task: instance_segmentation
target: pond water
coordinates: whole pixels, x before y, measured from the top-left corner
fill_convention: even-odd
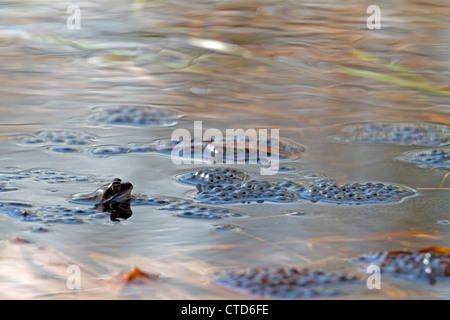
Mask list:
[[[0,112],[0,298],[86,298],[191,299],[248,298],[247,292],[215,280],[218,274],[249,268],[292,267],[346,272],[362,280],[333,294],[322,280],[317,282],[320,289],[286,296],[250,290],[255,297],[308,298],[450,298],[449,279],[444,276],[432,284],[422,279],[381,275],[382,289],[368,290],[365,280],[371,274],[351,259],[374,251],[415,250],[432,246],[449,246],[449,118],[450,7],[439,1],[377,1],[381,11],[381,28],[371,30],[366,26],[368,1],[331,2],[261,1],[98,1],[78,2],[81,29],[68,28],[73,2],[9,1],[0,4]],[[219,163],[211,155],[218,147],[234,145],[235,140],[184,139],[193,156],[180,165],[171,161],[172,135],[177,128],[193,133],[200,123],[202,134],[209,128],[225,134],[227,129],[278,129],[279,137],[272,136],[270,155],[280,155],[279,168],[270,168],[252,144],[241,158],[250,163]],[[90,193],[116,177],[134,184],[130,218],[116,222],[90,205],[70,202],[75,193]],[[161,278],[146,284],[118,284],[109,279],[133,266]],[[81,270],[81,288],[69,289],[67,267],[76,264]],[[252,150],[257,158],[249,159]]]

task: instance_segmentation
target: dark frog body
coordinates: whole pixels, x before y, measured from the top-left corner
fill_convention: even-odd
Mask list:
[[[72,201],[80,203],[94,204],[94,207],[104,212],[110,212],[111,216],[110,217],[112,221],[119,221],[118,218],[127,219],[132,215],[130,204],[132,197],[131,192],[133,188],[132,184],[128,182],[124,182],[120,179],[116,178],[110,183],[103,185],[93,192],[89,194],[76,194],[72,197]]]

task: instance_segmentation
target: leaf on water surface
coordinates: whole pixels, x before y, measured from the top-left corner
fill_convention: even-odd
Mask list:
[[[143,284],[150,280],[156,280],[160,277],[158,275],[150,274],[144,272],[135,266],[132,266],[130,270],[126,272],[122,272],[118,274],[112,276],[111,280],[110,281],[114,283],[124,284],[129,283]]]
[[[29,241],[24,239],[18,236],[16,237],[12,239],[11,238],[9,242],[15,244],[28,244],[31,242]]]
[[[441,254],[448,253],[450,252],[450,247],[438,246],[428,246],[430,247],[426,247],[419,250],[418,252],[432,252]]]

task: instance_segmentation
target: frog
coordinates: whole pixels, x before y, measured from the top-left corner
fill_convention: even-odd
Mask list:
[[[105,184],[101,186],[93,192],[88,194],[77,194],[73,195],[71,200],[72,202],[87,203],[97,204],[101,203],[112,202],[119,202],[127,200],[132,198],[131,192],[133,188],[132,184],[128,182],[122,182],[122,180],[118,178],[114,178],[110,183]]]
[[[130,204],[133,197],[131,193],[133,186],[130,182],[123,182],[120,178],[115,178],[111,182],[101,186],[93,192],[88,194],[74,194],[71,201],[81,203],[94,204],[95,208],[103,212],[110,212],[111,216],[110,217],[112,221],[120,221],[116,218],[128,219],[132,214]]]

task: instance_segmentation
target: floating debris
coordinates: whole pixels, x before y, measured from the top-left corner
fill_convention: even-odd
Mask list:
[[[398,157],[399,160],[409,162],[417,163],[421,164],[421,167],[431,167],[435,168],[439,167],[450,168],[450,148],[440,148],[442,149],[422,150],[417,150],[405,152],[402,156]]]
[[[49,229],[42,227],[36,227],[38,228],[34,228],[33,227],[32,232],[37,233],[44,233],[49,232]]]
[[[11,217],[20,219],[22,221],[40,221],[40,219],[28,209],[26,209],[32,207],[32,204],[24,202],[0,202],[0,212],[1,212],[5,213]]]
[[[1,207],[0,208],[0,212],[3,212],[7,214],[11,217],[20,219],[20,221],[32,222],[41,221],[43,220],[29,210],[10,206],[3,206]]]
[[[9,240],[10,243],[17,244],[28,244],[31,242],[29,241],[24,239],[18,236],[14,238]]]
[[[234,230],[238,230],[242,229],[239,225],[231,224],[215,224],[211,227],[213,227],[217,230],[225,231]]]
[[[201,169],[191,173],[186,174],[180,177],[179,181],[186,183],[195,185],[200,184],[208,185],[215,184],[231,184],[241,182],[248,178],[248,174],[234,169],[226,168],[207,168],[205,169]]]
[[[438,219],[437,224],[450,226],[450,219],[447,219],[443,220],[439,220]]]
[[[306,213],[298,211],[294,211],[294,212],[287,213],[286,215],[289,216],[296,217],[308,215]]]
[[[198,184],[197,187],[198,192],[196,199],[204,202],[218,204],[242,202],[242,203],[255,201],[261,203],[265,201],[278,202],[290,202],[296,200],[296,197],[294,193],[278,185],[262,180],[259,181],[255,180],[250,180],[246,182],[231,184],[204,185]]]
[[[386,184],[379,182],[371,182],[344,184],[340,185],[332,180],[321,179],[309,185],[294,184],[289,189],[294,193],[302,198],[307,199],[313,202],[321,201],[340,204],[354,204],[377,203],[382,203],[397,202],[406,197],[414,195],[415,191],[409,188],[390,184]]]
[[[444,125],[422,122],[401,122],[399,123],[375,123],[351,125],[344,129],[345,134],[340,136],[335,137],[338,141],[354,143],[380,143],[393,144],[407,146],[442,146],[449,143],[450,135],[450,131],[448,127]]]
[[[363,281],[357,277],[348,274],[344,272],[338,272],[323,270],[310,270],[306,268],[301,269],[286,267],[280,267],[276,268],[253,268],[217,274],[214,280],[217,284],[242,293],[254,296],[274,298],[289,298],[293,299],[306,298],[327,297],[345,294],[348,285],[355,284],[361,285]]]
[[[155,126],[160,127],[173,126],[177,124],[177,119],[183,117],[181,113],[173,109],[165,107],[160,107],[136,105],[121,105],[117,106],[94,107],[94,114],[88,119],[96,125],[106,123],[108,124],[119,125]]]

